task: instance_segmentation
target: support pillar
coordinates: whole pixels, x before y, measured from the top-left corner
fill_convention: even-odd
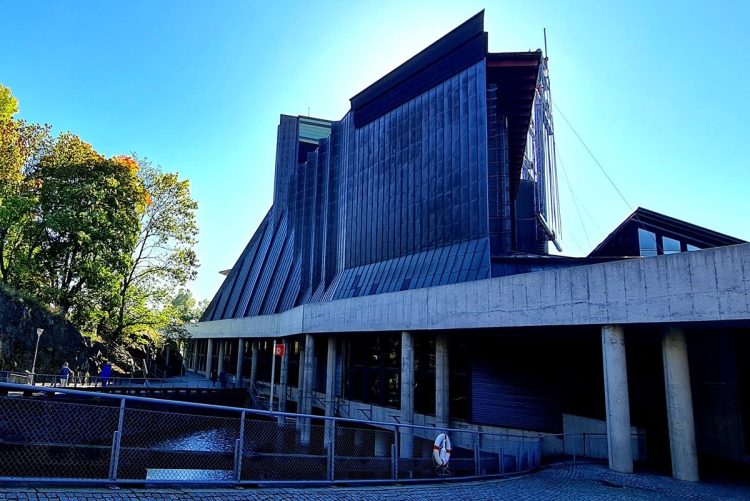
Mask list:
[[[412,332],[403,331],[401,337],[401,416],[400,423],[410,425],[414,423],[414,340]],[[400,427],[400,457],[405,458],[409,458],[413,457],[414,434],[414,429],[410,427]]]
[[[220,373],[222,372],[224,368],[225,348],[226,341],[225,340],[221,340],[220,342],[219,340],[218,360],[217,367],[217,372]]]
[[[699,481],[698,464],[693,409],[687,346],[687,342],[684,333],[678,329],[672,329],[663,336],[662,348],[670,447],[673,477],[681,480],[692,481]]]
[[[206,365],[205,377],[210,379],[212,370],[213,346],[213,339],[209,338],[207,341]]]
[[[436,335],[436,343],[435,374],[436,378],[435,385],[435,406],[436,424],[438,428],[448,428],[449,424],[449,407],[450,403],[449,390],[449,372],[448,343],[446,333]]]
[[[249,385],[252,391],[254,392],[257,381],[258,358],[259,346],[258,341],[253,341],[251,344],[251,364],[250,381]]]
[[[335,416],[336,386],[336,338],[333,336],[328,336],[327,357],[326,388],[325,405],[325,416]],[[332,439],[333,427],[333,422],[327,419],[325,429],[325,443],[329,444]]]
[[[301,389],[299,393],[299,404],[298,413],[305,414],[311,414],[312,406],[313,366],[313,359],[315,351],[314,346],[314,337],[308,333],[305,337],[304,358],[304,367],[300,369],[303,372],[301,384]],[[300,442],[304,445],[308,445],[310,441],[310,418],[298,418],[298,426],[300,430]]]
[[[374,457],[386,457],[390,454],[389,449],[388,437],[387,433],[381,430],[374,431]]]
[[[193,340],[191,341],[193,350],[192,357],[192,362],[191,369],[195,372],[197,372],[197,368],[198,348],[198,344],[197,340]]]
[[[305,335],[305,360],[304,369],[303,392],[302,400],[303,406],[303,413],[308,414],[312,414],[312,406],[314,379],[314,364],[315,350],[314,346],[315,338],[310,334]]]
[[[604,325],[602,329],[602,343],[607,435],[608,448],[609,468],[615,471],[627,473],[632,473],[633,469],[630,416],[624,329],[618,325]]]
[[[284,354],[281,358],[279,387],[279,406],[278,408],[280,412],[286,412],[286,408],[288,385],[288,361],[290,344],[287,339],[283,339],[282,342],[284,346]]]
[[[297,397],[297,413],[304,413],[303,397],[303,393],[305,370],[305,345],[304,341],[299,343],[298,366]]]
[[[243,369],[244,349],[245,342],[244,338],[239,338],[238,343],[236,371],[235,377],[237,386],[240,387],[242,386],[242,373]]]

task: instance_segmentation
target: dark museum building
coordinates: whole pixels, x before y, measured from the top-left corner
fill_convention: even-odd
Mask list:
[[[566,436],[584,432],[594,438],[582,455],[608,459],[611,469],[631,472],[634,463],[690,481],[722,471],[746,471],[750,463],[750,370],[743,362],[750,354],[750,244],[640,207],[585,258],[551,255],[550,244],[560,249],[561,232],[547,60],[541,51],[489,53],[482,11],[355,96],[341,121],[282,115],[278,128],[273,204],[196,326],[184,357],[189,370],[206,375],[221,369],[262,392],[270,391],[273,340],[288,345],[274,380],[279,410],[349,416],[364,408],[371,420],[500,431],[511,435],[542,436],[543,455],[582,454]],[[399,450],[403,458],[419,453],[410,443]]]

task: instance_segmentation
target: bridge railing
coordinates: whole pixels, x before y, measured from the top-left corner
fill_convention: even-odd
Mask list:
[[[20,397],[29,391],[29,385],[0,383],[0,414],[0,482],[67,483],[207,484],[238,485],[265,483],[354,483],[481,478],[532,470],[541,462],[540,439],[456,429],[443,429],[394,423],[365,422],[361,420],[265,411],[225,406],[161,400],[72,389],[36,386],[34,390],[51,398]],[[453,445],[448,468],[437,468],[433,460],[433,441],[439,432],[447,432]]]
[[[169,378],[118,376],[105,377],[76,373],[70,375],[66,378],[58,374],[42,374],[38,373],[1,371],[0,376],[0,382],[23,384],[44,387],[92,388],[109,386],[126,387],[148,386],[155,387],[198,388],[222,387],[220,382],[213,382],[209,379],[199,378]],[[225,383],[224,387],[235,386],[234,384]]]

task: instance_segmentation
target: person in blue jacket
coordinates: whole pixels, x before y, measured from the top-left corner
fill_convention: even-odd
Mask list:
[[[62,367],[60,373],[60,387],[67,387],[69,379],[73,372],[69,367],[69,363],[65,362]]]
[[[103,387],[108,385],[111,377],[111,370],[112,370],[110,362],[105,362],[101,369],[100,378]]]

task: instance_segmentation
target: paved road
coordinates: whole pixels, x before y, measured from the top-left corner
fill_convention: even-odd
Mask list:
[[[670,478],[644,474],[627,475],[614,473],[599,465],[564,464],[550,467],[530,475],[501,480],[476,482],[448,483],[433,485],[404,485],[377,487],[283,488],[213,489],[175,489],[41,488],[0,488],[0,501],[87,501],[110,499],[126,501],[225,500],[233,501],[294,499],[305,500],[360,500],[371,501],[444,499],[469,500],[568,500],[648,500],[721,499],[750,500],[750,485],[740,486],[682,482]]]

